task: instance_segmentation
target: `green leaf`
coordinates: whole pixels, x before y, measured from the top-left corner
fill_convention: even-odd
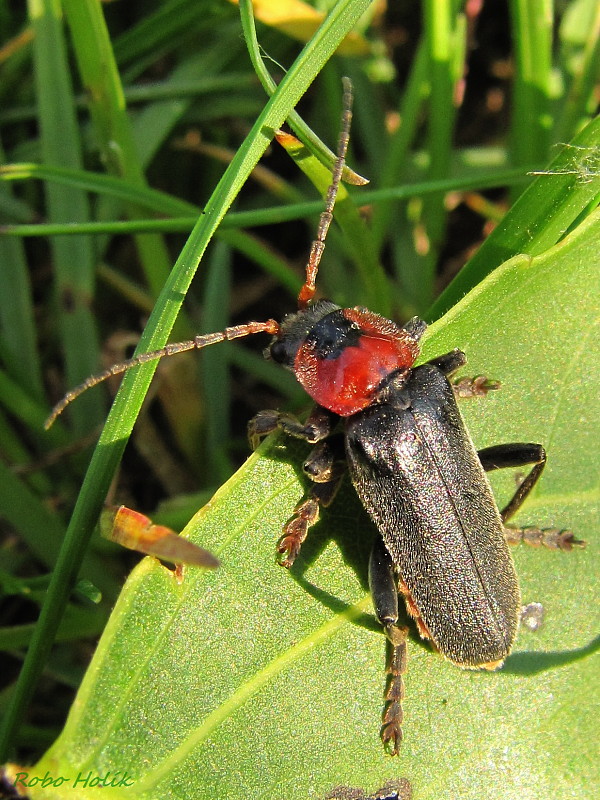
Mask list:
[[[550,454],[545,474],[519,515],[519,522],[571,528],[589,547],[569,554],[518,548],[515,555],[524,601],[541,601],[547,614],[541,631],[521,630],[514,651],[500,672],[464,671],[441,659],[413,632],[406,686],[404,739],[398,759],[385,756],[378,735],[384,688],[384,638],[373,617],[366,587],[366,561],[373,529],[348,485],[309,536],[295,567],[288,573],[274,563],[274,546],[301,493],[303,445],[272,436],[193,519],[186,533],[220,557],[223,566],[214,572],[187,569],[182,583],[157,562],[146,558],[131,575],[110,620],[60,738],[29,775],[93,776],[128,772],[134,784],[111,793],[111,797],[319,798],[341,783],[373,789],[391,778],[408,777],[418,798],[459,797],[463,800],[585,798],[600,778],[595,744],[596,720],[589,701],[598,678],[591,655],[598,645],[598,582],[594,562],[598,524],[598,464],[596,434],[598,414],[598,285],[600,214],[594,214],[558,245],[540,255],[516,257],[502,265],[430,330],[423,353],[427,358],[460,345],[469,355],[468,374],[484,373],[502,381],[502,389],[484,400],[465,401],[462,408],[478,447],[505,441],[540,441]],[[31,797],[65,797],[65,788],[30,791]],[[496,482],[499,495],[510,492],[511,474]],[[79,784],[75,797],[86,798],[99,794]]]
[[[589,208],[597,206],[600,193],[600,115],[590,121],[570,143],[563,146],[546,170],[538,173],[538,178],[523,192],[502,221],[439,297],[427,314],[429,319],[436,319],[500,264],[516,254],[540,255],[558,242]]]
[[[192,231],[165,283],[139,343],[140,352],[164,345],[175,323],[186,293],[213,234],[264,151],[275,131],[283,122],[335,50],[340,41],[368,6],[368,0],[339,0],[319,30],[298,56],[259,116],[205,205],[205,212]],[[41,672],[69,592],[113,476],[157,365],[149,363],[125,377],[90,463],[58,557],[56,567],[15,689],[12,694],[0,730],[0,752],[4,753],[13,738],[13,730]],[[94,5],[87,2],[86,10],[93,11]],[[78,12],[77,4],[70,3],[70,8]]]

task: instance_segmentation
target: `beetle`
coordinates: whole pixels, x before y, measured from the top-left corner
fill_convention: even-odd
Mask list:
[[[360,788],[342,785],[335,788],[325,796],[324,800],[411,800],[412,796],[412,787],[408,779],[404,778],[390,780],[373,794],[367,794]]]
[[[296,311],[281,321],[251,322],[164,347],[116,364],[67,393],[52,411],[47,427],[76,396],[105,379],[147,361],[263,332],[273,336],[264,356],[292,371],[316,405],[305,422],[277,410],[262,411],[249,424],[249,439],[255,447],[265,435],[278,430],[314,445],[302,468],[313,485],[284,528],[278,547],[281,566],[292,567],[311,526],[318,520],[320,507],[331,504],[347,467],[356,492],[377,529],[369,564],[369,582],[377,617],[391,646],[381,738],[391,754],[397,754],[401,742],[408,627],[399,623],[399,594],[403,595],[409,615],[415,620],[419,633],[450,661],[464,668],[497,669],[511,651],[517,633],[521,603],[518,581],[508,544],[521,541],[566,550],[581,544],[570,531],[506,528],[506,524],[538,481],[547,459],[541,444],[513,443],[476,450],[458,410],[457,397],[482,397],[500,385],[481,376],[451,384],[449,379],[467,360],[459,348],[415,367],[426,323],[416,317],[401,326],[362,307],[343,308],[328,300],[315,298],[317,273],[345,161],[352,113],[352,91],[349,79],[344,79],[344,111],[332,181],[310,253]],[[492,469],[533,466],[504,509],[498,510],[486,473]]]

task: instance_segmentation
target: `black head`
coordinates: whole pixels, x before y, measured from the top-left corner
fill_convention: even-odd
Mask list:
[[[286,315],[281,324],[280,330],[264,353],[266,357],[290,369],[294,369],[295,359],[299,349],[304,342],[315,325],[328,315],[341,309],[339,306],[328,300],[321,299],[306,308],[292,314]]]

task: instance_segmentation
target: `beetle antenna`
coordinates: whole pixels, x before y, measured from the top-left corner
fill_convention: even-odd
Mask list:
[[[134,367],[153,360],[158,360],[179,353],[195,349],[199,349],[225,341],[241,338],[253,334],[260,333],[277,334],[280,329],[279,323],[272,318],[264,322],[252,322],[227,328],[222,331],[198,336],[190,340],[168,344],[162,348],[150,352],[142,353],[122,362],[115,364],[103,371],[87,378],[84,382],[67,392],[64,396],[54,407],[44,424],[45,430],[49,429],[56,419],[69,404],[87,390],[113,376],[121,374]]]
[[[306,280],[300,291],[298,298],[298,305],[300,309],[305,308],[313,298],[316,291],[315,282],[319,265],[325,246],[325,241],[329,227],[333,218],[333,211],[344,167],[349,142],[352,117],[353,91],[351,80],[347,77],[342,77],[343,91],[341,127],[338,141],[337,154],[332,174],[332,180],[327,192],[325,210],[321,213],[316,237],[312,244],[306,270]]]

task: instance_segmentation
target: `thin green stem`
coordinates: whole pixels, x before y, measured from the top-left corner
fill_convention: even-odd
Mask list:
[[[82,165],[81,146],[70,77],[59,2],[55,0],[29,0],[29,15],[34,32],[33,47],[36,87],[36,96],[41,126],[42,155],[45,163],[77,169]],[[67,383],[73,386],[98,367],[99,347],[94,316],[91,311],[94,288],[94,254],[91,240],[85,236],[52,239],[51,246],[55,278],[55,310],[65,362]],[[57,184],[49,184],[45,187],[49,220],[56,222],[86,222],[89,218],[88,197],[80,190],[69,190]],[[88,398],[72,416],[75,432],[82,434],[100,422],[102,414],[100,397]]]
[[[241,1],[240,6],[240,13],[243,30],[251,61],[257,75],[267,95],[271,96],[276,89],[277,85],[266,68],[262,56],[261,48],[257,38],[254,17],[248,3]],[[294,109],[286,121],[297,136],[313,154],[317,158],[330,170],[336,158],[335,153],[329,148],[322,141],[304,121]],[[359,175],[346,164],[343,173],[343,181],[357,185],[364,185],[370,181]]]
[[[463,63],[465,30],[464,21],[455,11],[455,3],[451,0],[426,0],[424,5],[425,38],[429,61],[429,105],[427,147],[429,162],[427,173],[432,180],[448,177],[452,153],[452,139],[456,112],[454,90]],[[405,271],[403,287],[407,295],[406,302],[412,306],[415,313],[423,313],[433,300],[436,269],[439,251],[446,225],[446,212],[443,195],[429,197],[424,201],[421,215],[422,233],[420,237],[421,245],[417,262],[412,271]]]
[[[417,52],[400,106],[399,112],[400,122],[398,130],[390,137],[390,141],[384,152],[384,163],[380,173],[380,188],[387,188],[400,183],[410,160],[409,154],[420,120],[420,111],[429,88],[428,77],[429,64],[427,51],[421,42]],[[398,214],[398,204],[391,203],[377,207],[374,212],[372,223],[372,234],[376,252],[380,252],[383,243],[389,232],[391,219]]]
[[[76,225],[39,223],[0,226],[0,232],[5,235],[37,236],[54,234],[67,235],[78,232],[91,233],[129,233],[136,229],[169,232],[190,230],[197,219],[195,206],[155,190],[139,191],[117,179],[93,173],[79,173],[30,164],[14,164],[7,167],[5,173],[0,166],[0,179],[24,180],[30,177],[61,181],[68,185],[83,185],[101,194],[117,192],[154,211],[173,215],[173,219],[145,219],[88,223]],[[535,167],[473,171],[473,174],[461,177],[411,183],[386,188],[361,190],[357,198],[362,205],[380,204],[438,193],[480,190],[523,183]],[[228,213],[220,225],[220,230],[267,225],[308,217],[322,210],[322,200],[313,200],[281,206]]]
[[[96,0],[64,0],[63,5],[72,36],[82,80],[90,99],[90,111],[104,160],[110,172],[125,178],[134,185],[142,186],[146,184],[127,112],[122,85],[100,3]],[[162,238],[155,235],[137,236],[136,242],[148,285],[153,295],[158,295],[169,273],[170,259]],[[134,216],[139,215],[133,207],[129,212]]]
[[[513,91],[513,103],[511,144],[513,163],[520,164],[543,160],[547,157],[552,125],[551,102],[551,87],[553,20],[553,0],[510,0],[511,20],[514,44],[515,72]]]

